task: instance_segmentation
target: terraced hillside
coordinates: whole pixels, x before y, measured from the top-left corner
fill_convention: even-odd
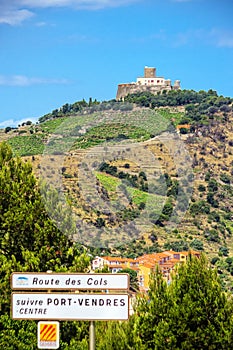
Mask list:
[[[231,288],[231,274],[233,274],[233,246],[232,242],[233,226],[232,219],[233,199],[233,123],[232,100],[210,94],[204,102],[183,101],[183,105],[140,107],[134,99],[134,108],[123,111],[112,108],[101,110],[84,110],[66,115],[55,116],[50,115],[37,125],[25,125],[13,130],[0,132],[1,140],[7,140],[16,154],[31,162],[36,176],[42,174],[52,187],[56,188],[66,196],[74,214],[77,234],[74,238],[90,245],[110,247],[112,254],[119,254],[134,257],[146,251],[157,251],[164,249],[186,250],[190,248],[205,251],[212,262],[216,265],[226,284]]]

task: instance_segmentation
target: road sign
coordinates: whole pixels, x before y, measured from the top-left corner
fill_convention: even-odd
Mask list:
[[[110,274],[112,273],[104,274],[96,274],[60,273],[24,273],[16,272],[11,274],[11,288],[15,290],[31,290],[35,289],[40,290],[48,289],[57,290],[70,290],[74,289],[97,290],[122,290],[129,289],[129,274]]]
[[[12,300],[11,304],[12,308],[11,313],[13,319],[56,320],[127,320],[129,316],[129,296],[126,294],[98,294],[58,293],[12,293]]]
[[[39,349],[58,349],[59,347],[59,322],[55,321],[51,322],[45,321],[39,321],[38,324],[38,330],[37,337],[38,341],[37,344]]]

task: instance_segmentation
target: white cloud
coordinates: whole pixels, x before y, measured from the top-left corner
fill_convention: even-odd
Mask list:
[[[156,33],[151,34],[143,37],[137,37],[133,39],[133,41],[140,44],[147,43],[151,43],[158,40],[163,43],[176,48],[180,47],[189,46],[194,46],[198,45],[211,46],[218,48],[229,48],[227,49],[233,48],[233,29],[232,31],[219,28],[213,28],[208,30],[201,28],[196,29],[191,29],[186,31],[170,33],[170,34],[166,31],[162,29]]]
[[[47,23],[45,22],[37,22],[36,25],[38,27],[42,27],[47,26]]]
[[[0,0],[0,24],[6,24],[14,26],[20,24],[26,20],[29,19],[35,15],[34,11],[38,8],[66,7],[70,7],[76,9],[81,9],[94,10],[103,9],[109,7],[118,7],[138,2],[143,0]]]
[[[217,45],[220,47],[233,48],[233,36],[229,37],[223,37],[218,39]]]
[[[29,77],[21,75],[17,75],[9,76],[0,75],[0,85],[7,86],[19,86],[21,87],[34,85],[49,84],[67,84],[70,82],[66,79],[53,79],[43,78]]]
[[[186,2],[190,2],[194,0],[172,0],[172,2],[182,3]]]
[[[140,1],[138,0],[18,0],[18,1],[21,5],[30,7],[31,8],[39,8],[44,7],[42,8],[55,7],[72,7],[76,8],[97,9],[108,7],[117,7],[126,5]]]
[[[21,10],[9,10],[1,11],[1,5],[0,7],[0,23],[4,24],[8,24],[14,26],[14,25],[18,25],[24,21],[34,16],[33,12],[29,11],[25,9]]]
[[[30,118],[17,119],[19,120],[9,119],[2,122],[0,122],[0,128],[13,127],[18,127],[16,126],[20,125],[25,122],[29,121],[29,120],[33,122],[31,123],[36,123],[38,120],[38,118],[34,117],[28,117]]]
[[[190,45],[195,45],[198,43],[199,45],[212,46],[219,48],[233,48],[233,31],[227,31],[223,29],[217,28],[213,28],[209,30],[204,29],[200,29],[190,30],[185,32],[176,33],[172,39],[172,45],[175,47]]]
[[[210,31],[209,36],[210,40],[212,40],[217,47],[228,48],[233,48],[233,31],[230,31],[222,30],[214,28]]]
[[[162,29],[157,32],[153,33],[152,33],[146,36],[143,36],[139,37],[139,36],[132,38],[133,42],[141,44],[146,43],[157,41],[161,41],[165,42],[168,38],[168,36],[165,30]]]

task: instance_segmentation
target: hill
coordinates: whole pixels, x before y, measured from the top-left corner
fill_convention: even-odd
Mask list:
[[[36,176],[42,175],[50,185],[62,192],[63,196],[67,196],[75,217],[78,234],[75,239],[96,247],[96,253],[102,246],[111,250],[111,254],[135,257],[144,252],[158,251],[162,249],[185,250],[191,248],[205,251],[212,263],[216,265],[227,287],[232,288],[231,275],[233,271],[233,248],[232,239],[233,229],[232,216],[233,202],[232,198],[233,186],[233,123],[232,98],[219,96],[213,90],[196,92],[183,90],[167,92],[155,96],[147,93],[129,95],[124,102],[109,101],[100,103],[96,101],[79,101],[72,105],[67,104],[41,118],[38,124],[34,125],[29,122],[15,129],[6,128],[0,132],[0,140],[7,140],[16,154],[31,162]]]

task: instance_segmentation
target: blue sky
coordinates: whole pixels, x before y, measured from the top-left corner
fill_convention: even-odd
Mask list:
[[[67,103],[71,103],[89,97],[105,100],[115,98],[118,83],[135,81],[138,76],[142,76],[145,65],[157,67],[157,75],[173,80],[179,79],[183,89],[207,90],[211,88],[224,95],[233,97],[233,4],[231,0],[60,0],[0,0],[0,112],[0,127],[16,125],[26,120],[33,120]]]

